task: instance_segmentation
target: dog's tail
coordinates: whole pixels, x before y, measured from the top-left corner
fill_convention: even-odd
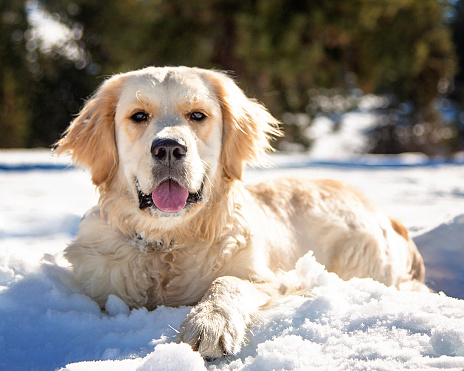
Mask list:
[[[405,226],[397,220],[393,218],[390,218],[391,224],[395,232],[405,239],[408,242],[407,247],[408,253],[407,266],[408,276],[398,287],[403,290],[422,291],[431,291],[424,285],[425,273],[425,269],[423,259],[416,245],[410,236]]]

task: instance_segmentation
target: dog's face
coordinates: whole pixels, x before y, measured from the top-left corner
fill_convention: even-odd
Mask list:
[[[231,79],[223,73],[194,68],[178,67],[174,68],[149,68],[115,76],[107,80],[87,103],[57,145],[57,153],[70,151],[75,162],[89,167],[95,184],[102,190],[120,193],[119,197],[130,197],[139,212],[148,214],[158,220],[182,220],[198,211],[211,197],[212,192],[221,192],[223,182],[232,182],[241,178],[245,164],[254,160],[269,147],[268,136],[277,133],[277,121],[259,104],[247,98]]]
[[[134,76],[126,81],[121,91],[115,114],[115,128],[119,165],[124,173],[125,179],[141,209],[148,209],[154,214],[164,217],[182,216],[198,203],[204,202],[205,183],[215,178],[219,166],[222,146],[223,120],[220,104],[211,86],[197,74],[186,74],[181,71],[156,70]]]

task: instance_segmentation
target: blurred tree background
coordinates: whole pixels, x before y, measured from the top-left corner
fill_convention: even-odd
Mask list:
[[[380,108],[378,125],[371,133],[371,153],[397,153],[407,151],[420,151],[429,155],[448,154],[462,149],[464,134],[463,126],[464,116],[457,107],[445,121],[438,109],[444,100],[454,107],[464,103],[464,69],[456,68],[464,64],[464,0],[192,0],[188,1],[178,0],[2,0],[0,7],[0,148],[49,146],[57,140],[89,95],[108,75],[152,65],[187,65],[231,71],[247,94],[261,100],[284,124],[286,142],[299,143],[303,149],[312,145],[304,133],[321,109],[317,102],[321,95],[334,95],[345,98],[337,109],[356,109],[356,99],[360,94],[371,93],[389,97],[387,105]],[[286,113],[305,113],[308,119],[296,122]]]

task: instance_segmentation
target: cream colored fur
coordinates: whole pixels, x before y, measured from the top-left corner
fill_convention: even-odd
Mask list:
[[[180,329],[179,337],[208,358],[238,352],[246,337],[246,330],[256,313],[274,297],[299,288],[284,287],[280,280],[282,273],[294,269],[297,260],[311,250],[317,260],[342,278],[369,277],[396,288],[423,289],[424,270],[421,256],[403,226],[380,212],[360,194],[344,184],[329,180],[282,179],[248,186],[241,182],[243,168],[269,149],[269,137],[279,134],[277,121],[258,103],[246,97],[230,78],[223,73],[193,68],[149,68],[112,77],[99,88],[57,144],[57,153],[70,152],[75,162],[89,168],[101,196],[99,205],[88,212],[82,220],[77,238],[66,250],[65,255],[72,264],[76,278],[85,293],[97,301],[103,309],[109,294],[117,295],[130,306],[154,309],[158,306],[195,305]],[[148,194],[167,177],[172,177],[192,193],[202,192],[202,199],[171,215],[154,207],[139,209],[138,191]],[[153,142],[159,139],[174,139],[186,145],[187,153],[181,164],[166,170],[155,161],[150,150]],[[133,122],[132,114],[142,111],[148,118],[143,122]],[[201,112],[207,117],[200,122],[191,119],[194,112]]]

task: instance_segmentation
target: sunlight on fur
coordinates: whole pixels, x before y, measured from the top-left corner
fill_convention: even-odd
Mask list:
[[[100,196],[99,204],[87,213],[81,222],[78,235],[65,251],[81,289],[103,308],[110,295],[116,295],[133,308],[144,307],[195,305],[179,330],[179,339],[189,344],[208,360],[238,352],[246,339],[246,330],[262,309],[283,294],[310,294],[309,285],[292,284],[291,275],[299,259],[309,253],[329,271],[344,279],[368,277],[400,289],[423,290],[424,266],[417,248],[400,222],[385,215],[355,190],[344,184],[332,180],[278,179],[259,184],[243,184],[242,179],[244,169],[248,164],[258,162],[264,153],[271,149],[269,140],[280,133],[278,121],[258,102],[247,97],[231,78],[220,72],[188,67],[152,68],[112,76],[97,89],[56,145],[56,153],[70,153],[74,162],[89,169]]]

